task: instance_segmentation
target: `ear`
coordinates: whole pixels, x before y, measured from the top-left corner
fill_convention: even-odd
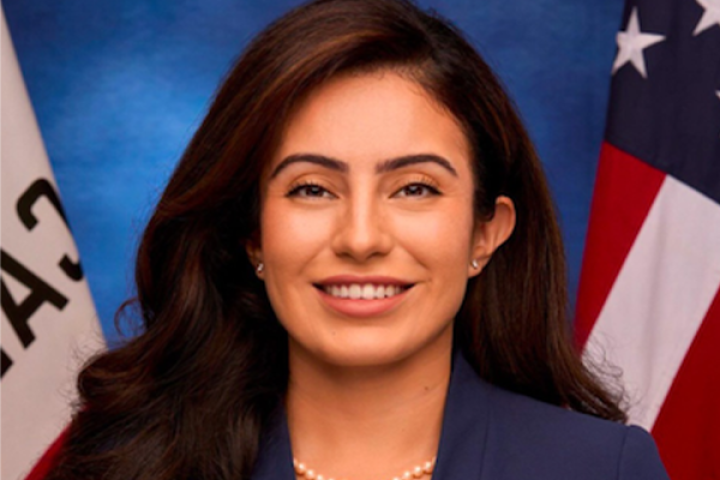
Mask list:
[[[257,267],[263,264],[263,257],[261,248],[258,239],[252,238],[245,243],[245,249],[248,256],[249,262],[253,265],[256,274],[261,280],[264,279],[264,270]]]
[[[514,229],[516,221],[516,213],[514,204],[510,198],[503,196],[496,198],[495,211],[493,216],[490,220],[486,221],[477,222],[473,234],[472,255],[468,263],[468,276],[471,277],[478,275],[489,261],[492,255],[510,236]],[[477,264],[477,266],[472,265],[473,259]]]

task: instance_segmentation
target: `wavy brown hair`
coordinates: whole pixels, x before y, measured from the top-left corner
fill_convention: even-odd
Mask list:
[[[248,479],[252,473],[262,429],[285,393],[287,381],[287,335],[274,316],[263,288],[246,254],[245,245],[257,238],[259,221],[259,179],[294,106],[313,89],[339,74],[392,69],[417,82],[460,120],[472,147],[477,221],[491,218],[497,196],[511,197],[518,213],[515,231],[478,277],[470,280],[466,296],[456,320],[456,342],[482,378],[497,385],[551,403],[612,420],[626,419],[614,399],[585,368],[571,344],[566,315],[565,266],[560,232],[539,160],[510,100],[487,64],[452,25],[404,0],[319,0],[298,7],[269,26],[252,41],[225,81],[172,176],[143,235],[137,257],[136,278],[142,332],[122,346],[91,359],[78,378],[80,401],[52,479],[174,480],[189,479]]]

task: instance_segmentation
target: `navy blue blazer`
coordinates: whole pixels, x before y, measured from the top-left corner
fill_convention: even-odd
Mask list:
[[[630,427],[564,409],[498,388],[480,379],[462,355],[456,355],[445,407],[443,424],[433,480],[655,480],[668,479],[651,436],[639,427]],[[272,427],[265,432],[252,480],[295,480],[286,415],[281,411]]]

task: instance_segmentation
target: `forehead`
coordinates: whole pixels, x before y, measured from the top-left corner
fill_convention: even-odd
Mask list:
[[[289,155],[304,153],[321,154],[355,164],[372,163],[409,154],[431,153],[445,157],[460,171],[469,171],[470,151],[469,143],[459,122],[451,113],[436,101],[417,83],[393,71],[376,72],[341,76],[332,79],[313,91],[299,103],[290,116],[277,151],[271,162],[271,169]]]

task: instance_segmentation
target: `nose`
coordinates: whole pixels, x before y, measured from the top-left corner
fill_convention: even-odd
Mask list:
[[[370,193],[362,193],[349,198],[345,209],[342,209],[337,220],[337,229],[331,246],[337,255],[347,257],[359,262],[365,262],[374,257],[381,257],[388,254],[392,248],[393,242],[393,237],[389,229],[389,220],[380,200],[376,198]]]

